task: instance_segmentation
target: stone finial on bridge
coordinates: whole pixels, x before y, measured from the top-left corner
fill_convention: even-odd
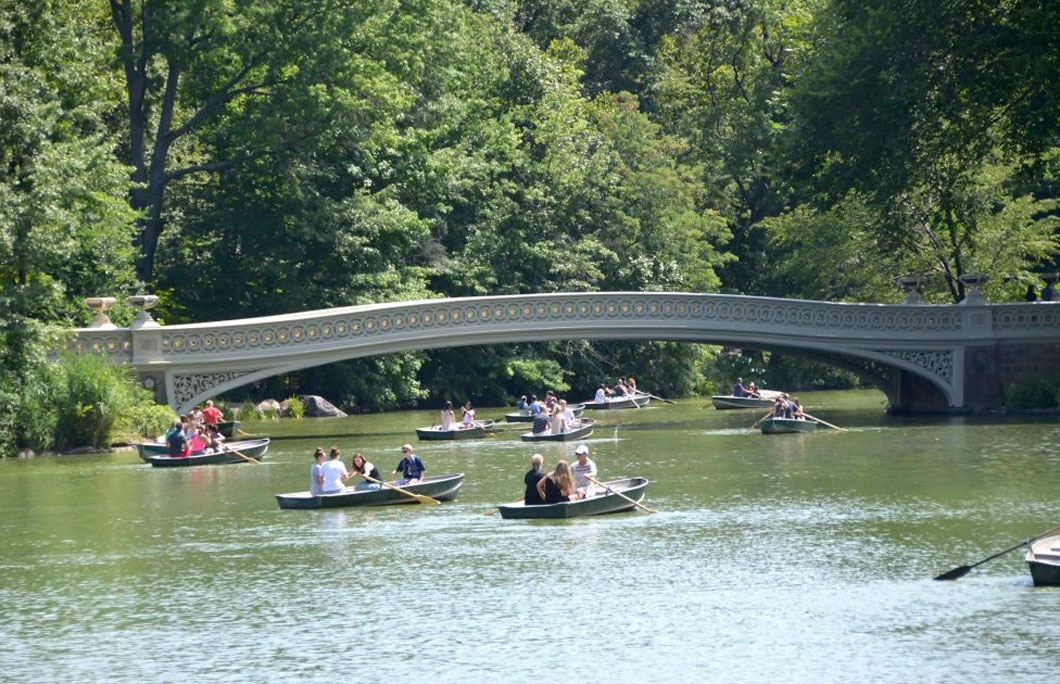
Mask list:
[[[85,305],[94,312],[94,316],[89,326],[90,328],[99,329],[116,329],[117,326],[110,320],[106,313],[116,302],[115,297],[89,297],[84,300]]]
[[[147,311],[156,306],[159,300],[158,296],[152,295],[134,295],[126,298],[126,303],[133,308],[139,309],[140,313],[136,317],[130,325],[130,329],[136,329],[154,327],[161,327]]]
[[[989,303],[981,293],[979,288],[989,280],[989,275],[980,273],[972,273],[959,276],[958,280],[968,288],[964,298],[957,304],[962,305],[981,305]]]
[[[1041,298],[1042,301],[1056,301],[1060,298],[1056,290],[1055,283],[1060,277],[1060,273],[1043,273],[1038,276],[1046,284],[1042,291]]]
[[[906,276],[897,279],[898,284],[906,290],[907,296],[903,303],[906,305],[919,305],[924,303],[919,289],[931,279],[927,276]]]

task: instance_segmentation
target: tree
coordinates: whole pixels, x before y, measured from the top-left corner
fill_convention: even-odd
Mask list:
[[[0,365],[5,369],[0,380],[0,401],[6,423],[0,427],[0,450],[9,451],[12,446],[45,446],[52,436],[43,407],[48,392],[46,352],[58,345],[58,325],[86,321],[74,302],[85,295],[117,294],[132,285],[131,248],[133,214],[124,200],[127,183],[126,170],[114,160],[107,149],[115,141],[100,125],[114,84],[99,74],[104,49],[85,3],[46,1],[24,10],[9,5],[0,10],[0,256]]]
[[[201,174],[220,172],[256,160],[279,154],[290,144],[322,133],[332,120],[330,84],[363,76],[355,49],[366,18],[385,16],[384,1],[310,0],[299,2],[228,0],[110,0],[111,19],[120,41],[116,53],[125,78],[127,137],[121,155],[132,170],[131,206],[140,212],[138,275],[143,282],[152,281],[157,245],[166,223],[166,193],[174,182]],[[217,129],[241,130],[243,135],[219,157],[203,151],[204,139]],[[371,99],[361,102],[362,111],[371,110]]]

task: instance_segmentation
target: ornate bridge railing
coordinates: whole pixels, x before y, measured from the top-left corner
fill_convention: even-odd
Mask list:
[[[950,306],[851,304],[730,295],[653,292],[604,292],[498,296],[400,302],[311,311],[278,316],[163,327],[149,321],[129,329],[79,329],[70,351],[101,353],[113,361],[132,364],[148,386],[155,387],[179,411],[226,390],[280,373],[352,358],[412,350],[478,344],[566,339],[649,339],[723,343],[839,354],[873,361],[921,376],[939,389],[950,407],[963,408],[965,349],[1007,341],[1039,342],[1060,339],[1060,308],[1047,304],[960,305]]]

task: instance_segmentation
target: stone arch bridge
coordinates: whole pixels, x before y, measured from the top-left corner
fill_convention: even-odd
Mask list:
[[[1060,361],[1060,306],[1050,303],[990,304],[975,296],[958,305],[836,303],[736,295],[658,292],[597,292],[473,297],[399,302],[328,309],[266,317],[160,327],[144,310],[130,328],[98,327],[78,329],[67,350],[102,354],[113,362],[131,364],[144,384],[180,412],[228,390],[278,374],[354,358],[413,350],[471,345],[575,339],[684,341],[784,351],[848,367],[873,380],[887,395],[893,412],[987,412],[1001,409],[1003,385],[1029,373],[1055,369]]]

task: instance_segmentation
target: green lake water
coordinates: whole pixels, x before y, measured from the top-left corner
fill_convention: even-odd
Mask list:
[[[1060,652],[1060,589],[1032,587],[1021,550],[1005,555],[953,583],[932,581],[940,572],[984,558],[1060,523],[1060,424],[1055,419],[901,418],[885,416],[881,393],[803,393],[807,411],[850,431],[766,436],[749,429],[759,411],[715,411],[707,398],[597,414],[598,428],[586,442],[603,479],[641,475],[651,480],[644,503],[659,510],[563,521],[505,521],[489,513],[496,504],[517,498],[530,455],[539,450],[549,464],[572,455],[575,444],[523,444],[515,430],[471,442],[416,442],[413,429],[436,422],[436,410],[356,416],[346,419],[260,422],[243,429],[274,438],[264,463],[153,470],[132,453],[0,460],[0,682],[553,682],[1043,682],[1055,680]],[[431,474],[467,473],[457,500],[437,505],[281,512],[273,495],[306,489],[313,447],[339,445],[345,460],[360,449],[386,473],[396,465],[402,443],[412,442]],[[499,417],[505,410],[479,408],[479,418]]]

